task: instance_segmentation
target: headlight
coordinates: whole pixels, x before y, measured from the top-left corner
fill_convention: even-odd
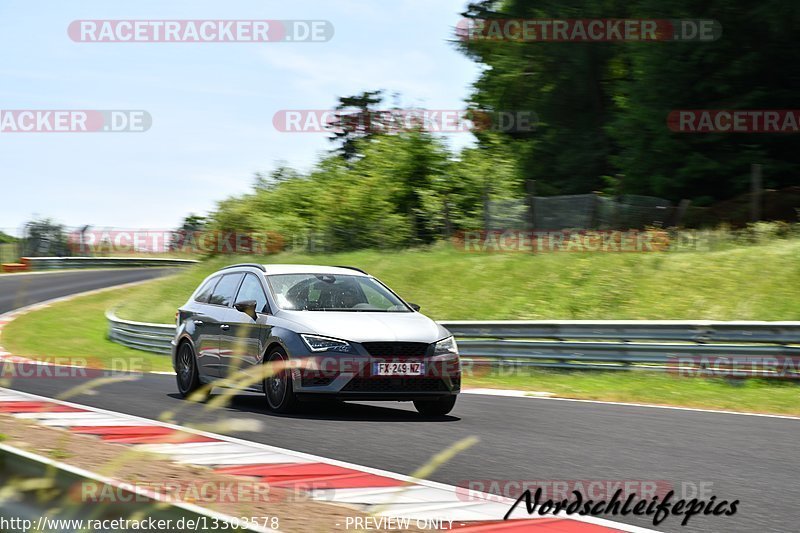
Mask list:
[[[436,343],[435,347],[434,356],[444,356],[448,355],[453,356],[458,356],[458,348],[455,340],[453,336],[451,336]]]
[[[348,353],[352,352],[352,347],[347,341],[327,337],[305,334],[301,334],[302,338],[311,351],[316,352],[331,352]]]

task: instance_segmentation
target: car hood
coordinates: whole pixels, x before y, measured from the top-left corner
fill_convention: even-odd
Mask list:
[[[427,317],[417,312],[401,313],[369,312],[300,311],[280,311],[280,317],[296,324],[297,333],[310,333],[357,342],[394,341],[432,343],[450,335],[446,329]]]

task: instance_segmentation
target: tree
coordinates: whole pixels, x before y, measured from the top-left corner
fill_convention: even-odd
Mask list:
[[[22,256],[42,257],[53,256],[66,256],[70,255],[67,237],[63,225],[59,224],[48,218],[28,221],[24,226],[25,230],[23,250]]]
[[[488,66],[475,83],[469,106],[495,113],[533,112],[540,118],[535,131],[511,131],[503,134],[509,144],[513,141],[522,176],[537,181],[539,193],[566,194],[587,192],[601,188],[601,176],[613,173],[609,158],[615,148],[605,128],[613,113],[613,66],[622,50],[618,43],[581,43],[537,42],[467,39],[458,44],[469,57]],[[567,4],[559,0],[508,0],[503,2],[483,1],[470,4],[464,14],[468,19],[549,18],[575,19],[626,15],[628,3],[615,0],[584,0]],[[488,132],[476,132],[480,143],[488,144]]]
[[[534,110],[540,118],[536,131],[503,133],[508,142],[513,141],[523,177],[536,180],[538,194],[585,193],[604,188],[604,176],[619,176],[615,192],[659,196],[675,201],[688,197],[697,205],[736,196],[749,188],[750,163],[763,163],[765,188],[797,185],[800,156],[794,134],[690,134],[670,131],[666,118],[673,109],[795,109],[800,71],[787,67],[800,61],[800,47],[795,34],[800,21],[800,5],[771,0],[755,3],[726,0],[695,1],[691,0],[578,0],[566,3],[560,0],[488,0],[471,3],[463,15],[473,19],[538,18],[579,19],[615,17],[641,19],[716,19],[723,28],[722,37],[712,42],[608,43],[517,42],[506,40],[462,40],[458,45],[466,55],[487,66],[476,82],[469,106],[492,111]],[[480,144],[486,145],[487,133],[477,132]]]
[[[377,132],[378,122],[378,107],[383,101],[383,90],[365,91],[358,95],[340,97],[336,109],[336,119],[329,124],[334,134],[330,140],[338,145],[333,152],[350,161],[359,156],[358,141]]]
[[[800,47],[796,38],[796,29],[800,23],[800,5],[769,0],[748,5],[730,0],[699,2],[687,0],[638,0],[636,12],[655,18],[713,18],[719,21],[723,29],[722,37],[712,42],[665,43],[658,46],[638,46],[627,49],[616,91],[617,110],[607,129],[620,148],[612,160],[617,170],[626,176],[623,185],[624,192],[660,196],[675,200],[689,198],[700,204],[733,197],[749,190],[751,163],[763,163],[765,188],[782,187],[798,183],[800,156],[795,135],[754,133],[694,134],[673,132],[666,126],[666,117],[672,109],[795,109],[800,77],[797,69],[786,67],[800,62]]]
[[[205,229],[208,220],[202,216],[191,213],[185,217],[180,227],[173,232],[169,247],[171,251],[183,250],[187,245],[187,243],[193,242],[197,239],[197,234]]]
[[[363,157],[351,168],[354,180],[374,174],[380,175],[382,181],[390,187],[393,211],[404,218],[410,229],[410,239],[406,244],[422,244],[432,242],[436,236],[436,216],[441,209],[427,201],[434,192],[434,184],[443,179],[448,174],[450,154],[438,139],[420,129],[389,135],[376,136],[363,150]]]
[[[261,190],[268,190],[278,185],[283,182],[300,177],[300,174],[294,169],[290,167],[284,162],[279,162],[274,170],[268,174],[268,175],[262,172],[256,172],[254,175],[253,187],[256,191]]]
[[[349,161],[337,154],[330,154],[320,160],[308,175],[285,168],[281,170],[282,179],[255,184],[253,192],[221,201],[210,217],[209,228],[222,231],[273,232],[280,235],[287,246],[305,246],[314,251],[334,251],[369,247],[392,248],[432,242],[438,235],[441,223],[442,197],[435,191],[449,180],[451,155],[441,142],[425,131],[405,131],[393,134],[376,134],[367,139],[354,140],[359,156]]]

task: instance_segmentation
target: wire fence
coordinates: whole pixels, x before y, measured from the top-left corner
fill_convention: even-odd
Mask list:
[[[617,230],[678,227],[695,228],[705,228],[722,226],[743,227],[757,220],[793,222],[800,222],[800,186],[776,190],[767,189],[744,195],[708,206],[693,205],[688,199],[676,204],[666,199],[651,196],[635,195],[608,196],[600,193],[503,199],[486,198],[484,205],[484,230],[552,230],[575,229]]]
[[[650,227],[667,227],[680,225],[680,208],[671,204],[668,200],[653,197],[629,195],[611,198],[598,194],[583,194],[542,197],[537,196],[529,199],[501,199],[488,201],[486,217],[487,230],[503,230],[507,229],[524,230],[601,229],[640,229]]]

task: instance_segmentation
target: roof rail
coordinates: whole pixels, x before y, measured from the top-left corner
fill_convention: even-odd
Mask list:
[[[335,265],[335,268],[340,268],[353,270],[362,273],[366,275],[370,275],[367,272],[359,268],[351,266]]]
[[[242,267],[253,267],[258,269],[262,271],[262,272],[266,272],[266,268],[262,264],[254,263],[240,263],[226,266],[221,268],[220,270]]]

